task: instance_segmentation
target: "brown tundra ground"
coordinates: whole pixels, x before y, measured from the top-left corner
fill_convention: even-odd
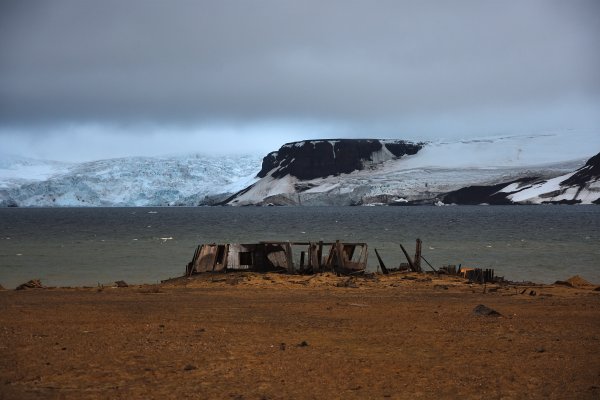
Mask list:
[[[119,288],[58,288],[0,292],[0,399],[103,399],[162,398],[220,399],[435,399],[439,398],[498,399],[600,399],[600,292],[588,285],[507,286],[470,284],[458,278],[403,274],[351,279],[326,274],[310,277],[250,273],[244,274],[206,275],[154,285]],[[481,303],[502,315],[477,315],[473,309]]]

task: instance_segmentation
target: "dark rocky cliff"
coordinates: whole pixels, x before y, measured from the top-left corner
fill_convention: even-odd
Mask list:
[[[538,178],[525,178],[520,180],[515,180],[494,185],[476,185],[463,188],[448,193],[444,195],[442,200],[444,204],[475,205],[481,204],[500,205],[509,205],[514,203],[506,197],[510,194],[498,191],[514,183],[518,183],[521,184],[533,181]]]
[[[599,153],[589,159],[584,166],[578,169],[576,173],[566,180],[561,182],[561,185],[568,186],[576,186],[583,187],[589,182],[600,178],[600,153]]]
[[[392,158],[416,154],[425,144],[405,141],[388,141],[373,139],[335,139],[333,140],[317,140],[289,143],[282,146],[278,151],[270,153],[263,159],[262,168],[257,176],[261,179],[270,173],[275,178],[279,178],[289,174],[301,180],[307,180],[341,174],[363,169],[366,162],[373,162],[373,154],[385,150],[391,154]]]

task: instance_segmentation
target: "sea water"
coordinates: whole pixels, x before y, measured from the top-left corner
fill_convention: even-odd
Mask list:
[[[161,280],[182,275],[198,243],[277,241],[326,241],[366,242],[369,246],[369,270],[375,270],[378,263],[372,248],[377,248],[389,268],[405,261],[399,246],[400,242],[413,254],[416,237],[423,240],[423,256],[435,267],[448,264],[495,269],[496,274],[512,280],[525,280],[548,283],[578,274],[590,281],[600,284],[600,206],[452,206],[444,207],[421,206],[417,207],[249,207],[135,208],[0,208],[0,284],[9,289],[30,279],[38,278],[47,286],[64,286],[108,284],[120,279],[130,283],[155,283]]]

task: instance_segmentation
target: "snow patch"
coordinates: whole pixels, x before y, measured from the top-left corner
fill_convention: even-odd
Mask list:
[[[538,204],[544,200],[539,197],[546,193],[555,192],[560,190],[560,182],[561,182],[575,174],[574,172],[539,183],[533,185],[508,196],[507,197],[514,202],[532,202]],[[506,188],[502,190],[506,192]]]

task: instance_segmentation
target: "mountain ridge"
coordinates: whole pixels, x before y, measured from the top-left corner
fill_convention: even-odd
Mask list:
[[[420,142],[391,139],[317,139],[287,143],[262,158],[257,155],[232,155],[226,156],[194,154],[179,156],[118,158],[79,163],[72,163],[0,156],[0,206],[40,207],[105,206],[294,205],[338,206],[355,205],[484,204],[588,204],[597,202],[599,156],[588,157],[589,143],[561,141],[552,135],[531,135]]]
[[[329,170],[315,176],[312,172],[297,171],[293,174],[288,166],[294,163],[299,155],[303,157],[308,143],[316,150],[318,146],[327,147],[330,155],[334,146],[327,140],[313,140],[286,144],[279,150],[265,157],[258,181],[227,199],[222,204],[237,206],[255,205],[403,205],[457,203],[449,198],[444,201],[446,195],[474,185],[483,187],[499,185],[498,190],[513,182],[526,182],[535,178],[539,180],[550,179],[570,173],[585,162],[584,158],[573,160],[564,159],[552,160],[548,154],[544,158],[543,147],[549,136],[505,137],[482,140],[466,140],[454,142],[420,142],[396,141],[413,147],[409,150],[397,155],[389,153],[382,157],[381,147],[385,147],[385,140],[373,139],[366,141],[357,139],[355,144],[363,146],[363,151],[352,151],[349,156],[353,168]],[[490,203],[472,198],[466,204]],[[511,204],[514,202],[506,200],[501,204]]]

